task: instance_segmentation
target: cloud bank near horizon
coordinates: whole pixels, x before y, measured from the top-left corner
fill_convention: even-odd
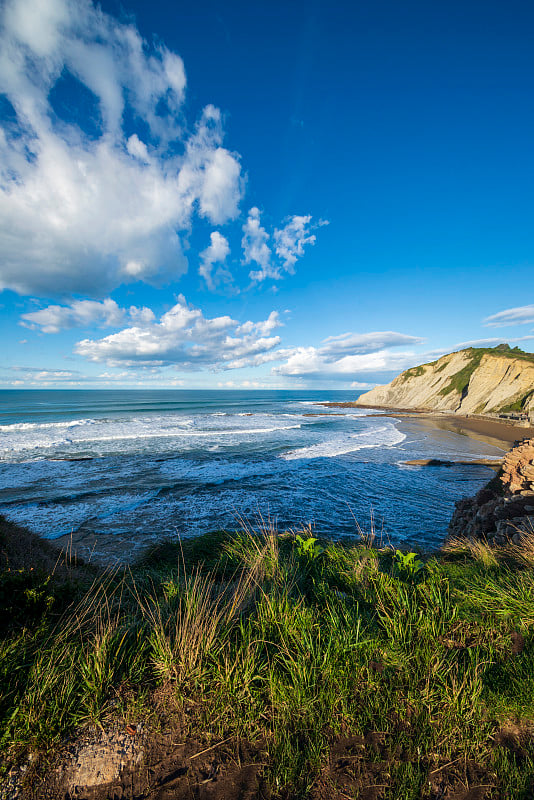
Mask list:
[[[109,366],[146,367],[171,367],[187,371],[205,368],[211,371],[224,371],[279,362],[283,363],[272,368],[271,375],[278,378],[316,378],[354,381],[358,374],[386,373],[409,366],[416,357],[413,351],[394,353],[393,348],[422,344],[424,339],[391,331],[362,334],[349,333],[326,338],[320,347],[281,347],[281,337],[271,333],[282,324],[278,312],[272,311],[265,321],[240,323],[226,315],[210,319],[180,296],[177,304],[157,320],[152,316],[141,321],[141,310],[135,309],[127,312],[135,324],[100,339],[83,339],[76,345],[75,352],[92,362],[106,362]]]
[[[180,296],[177,303],[159,319],[137,319],[133,325],[98,340],[86,339],[79,341],[74,349],[76,353],[93,362],[106,362],[109,366],[148,367],[161,367],[172,366],[185,371],[198,370],[203,368],[213,371],[237,369],[249,366],[257,366],[277,358],[273,351],[281,342],[280,336],[270,334],[282,324],[276,311],[271,312],[267,319],[259,322],[248,321],[242,324],[228,316],[206,318],[200,310],[187,303],[185,297]]]

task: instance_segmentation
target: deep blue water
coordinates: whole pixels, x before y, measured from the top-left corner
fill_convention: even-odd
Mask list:
[[[456,499],[474,492],[492,476],[488,468],[476,465],[445,467],[407,467],[401,462],[416,458],[472,458],[498,455],[501,451],[492,445],[408,419],[400,421],[359,409],[323,409],[317,402],[355,400],[357,391],[97,391],[0,391],[0,514],[51,539],[81,529],[101,534],[120,533],[132,549],[151,540],[178,533],[184,537],[219,528],[237,528],[241,517],[254,524],[259,514],[276,520],[280,529],[312,524],[318,533],[333,536],[355,535],[357,523],[368,529],[371,514],[392,543],[408,542],[425,546],[438,545],[445,533]]]

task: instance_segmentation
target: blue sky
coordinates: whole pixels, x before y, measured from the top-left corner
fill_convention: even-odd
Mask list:
[[[534,8],[530,2],[278,2],[104,2],[99,7],[85,0],[5,0],[0,7],[0,333],[3,345],[1,387],[361,388],[387,381],[403,369],[468,344],[508,342],[534,350],[534,55]]]

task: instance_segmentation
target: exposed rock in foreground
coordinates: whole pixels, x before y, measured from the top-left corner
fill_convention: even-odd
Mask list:
[[[462,414],[506,414],[534,419],[534,354],[526,353],[517,348],[511,349],[505,344],[494,348],[470,348],[444,356],[436,361],[406,370],[387,385],[379,386],[360,396],[356,402],[359,406],[451,412]]]
[[[473,497],[458,501],[448,531],[448,537],[466,536],[472,540],[481,539],[486,540],[491,544],[503,545],[511,540],[516,544],[520,543],[522,532],[534,533],[534,438],[523,440],[510,450],[505,457],[501,472]]]

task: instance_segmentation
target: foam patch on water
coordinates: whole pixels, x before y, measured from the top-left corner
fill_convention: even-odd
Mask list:
[[[215,459],[199,463],[188,460],[179,459],[164,462],[160,466],[160,473],[169,479],[176,481],[181,479],[196,482],[200,484],[219,484],[230,481],[256,477],[266,477],[280,472],[280,461],[273,459],[252,461],[230,460]]]
[[[294,449],[281,454],[281,458],[287,460],[325,458],[330,458],[343,455],[363,449],[381,447],[392,447],[399,444],[405,440],[406,436],[391,423],[387,423],[382,426],[369,429],[358,433],[337,435],[331,437],[324,441],[305,447]]]
[[[87,419],[72,420],[59,422],[35,423],[14,423],[6,425],[0,425],[0,433],[9,435],[13,433],[48,429],[52,430],[57,429],[61,429],[68,430],[80,426],[87,426],[97,424],[98,420],[89,418]]]
[[[9,461],[35,458],[72,457],[78,455],[95,456],[123,453],[144,452],[149,448],[158,451],[171,448],[173,439],[178,450],[195,449],[197,441],[209,439],[214,446],[225,440],[234,443],[256,437],[263,438],[286,431],[297,430],[303,423],[297,420],[292,421],[283,415],[269,414],[256,415],[216,413],[193,416],[169,415],[138,417],[127,419],[83,419],[72,422],[50,423],[23,423],[1,426],[0,460]]]
[[[9,521],[24,526],[47,539],[54,539],[64,535],[68,535],[83,525],[94,520],[103,519],[117,515],[122,516],[148,503],[156,496],[157,492],[141,492],[139,493],[123,493],[112,495],[104,495],[88,500],[59,503],[30,503],[1,509],[3,514]]]

